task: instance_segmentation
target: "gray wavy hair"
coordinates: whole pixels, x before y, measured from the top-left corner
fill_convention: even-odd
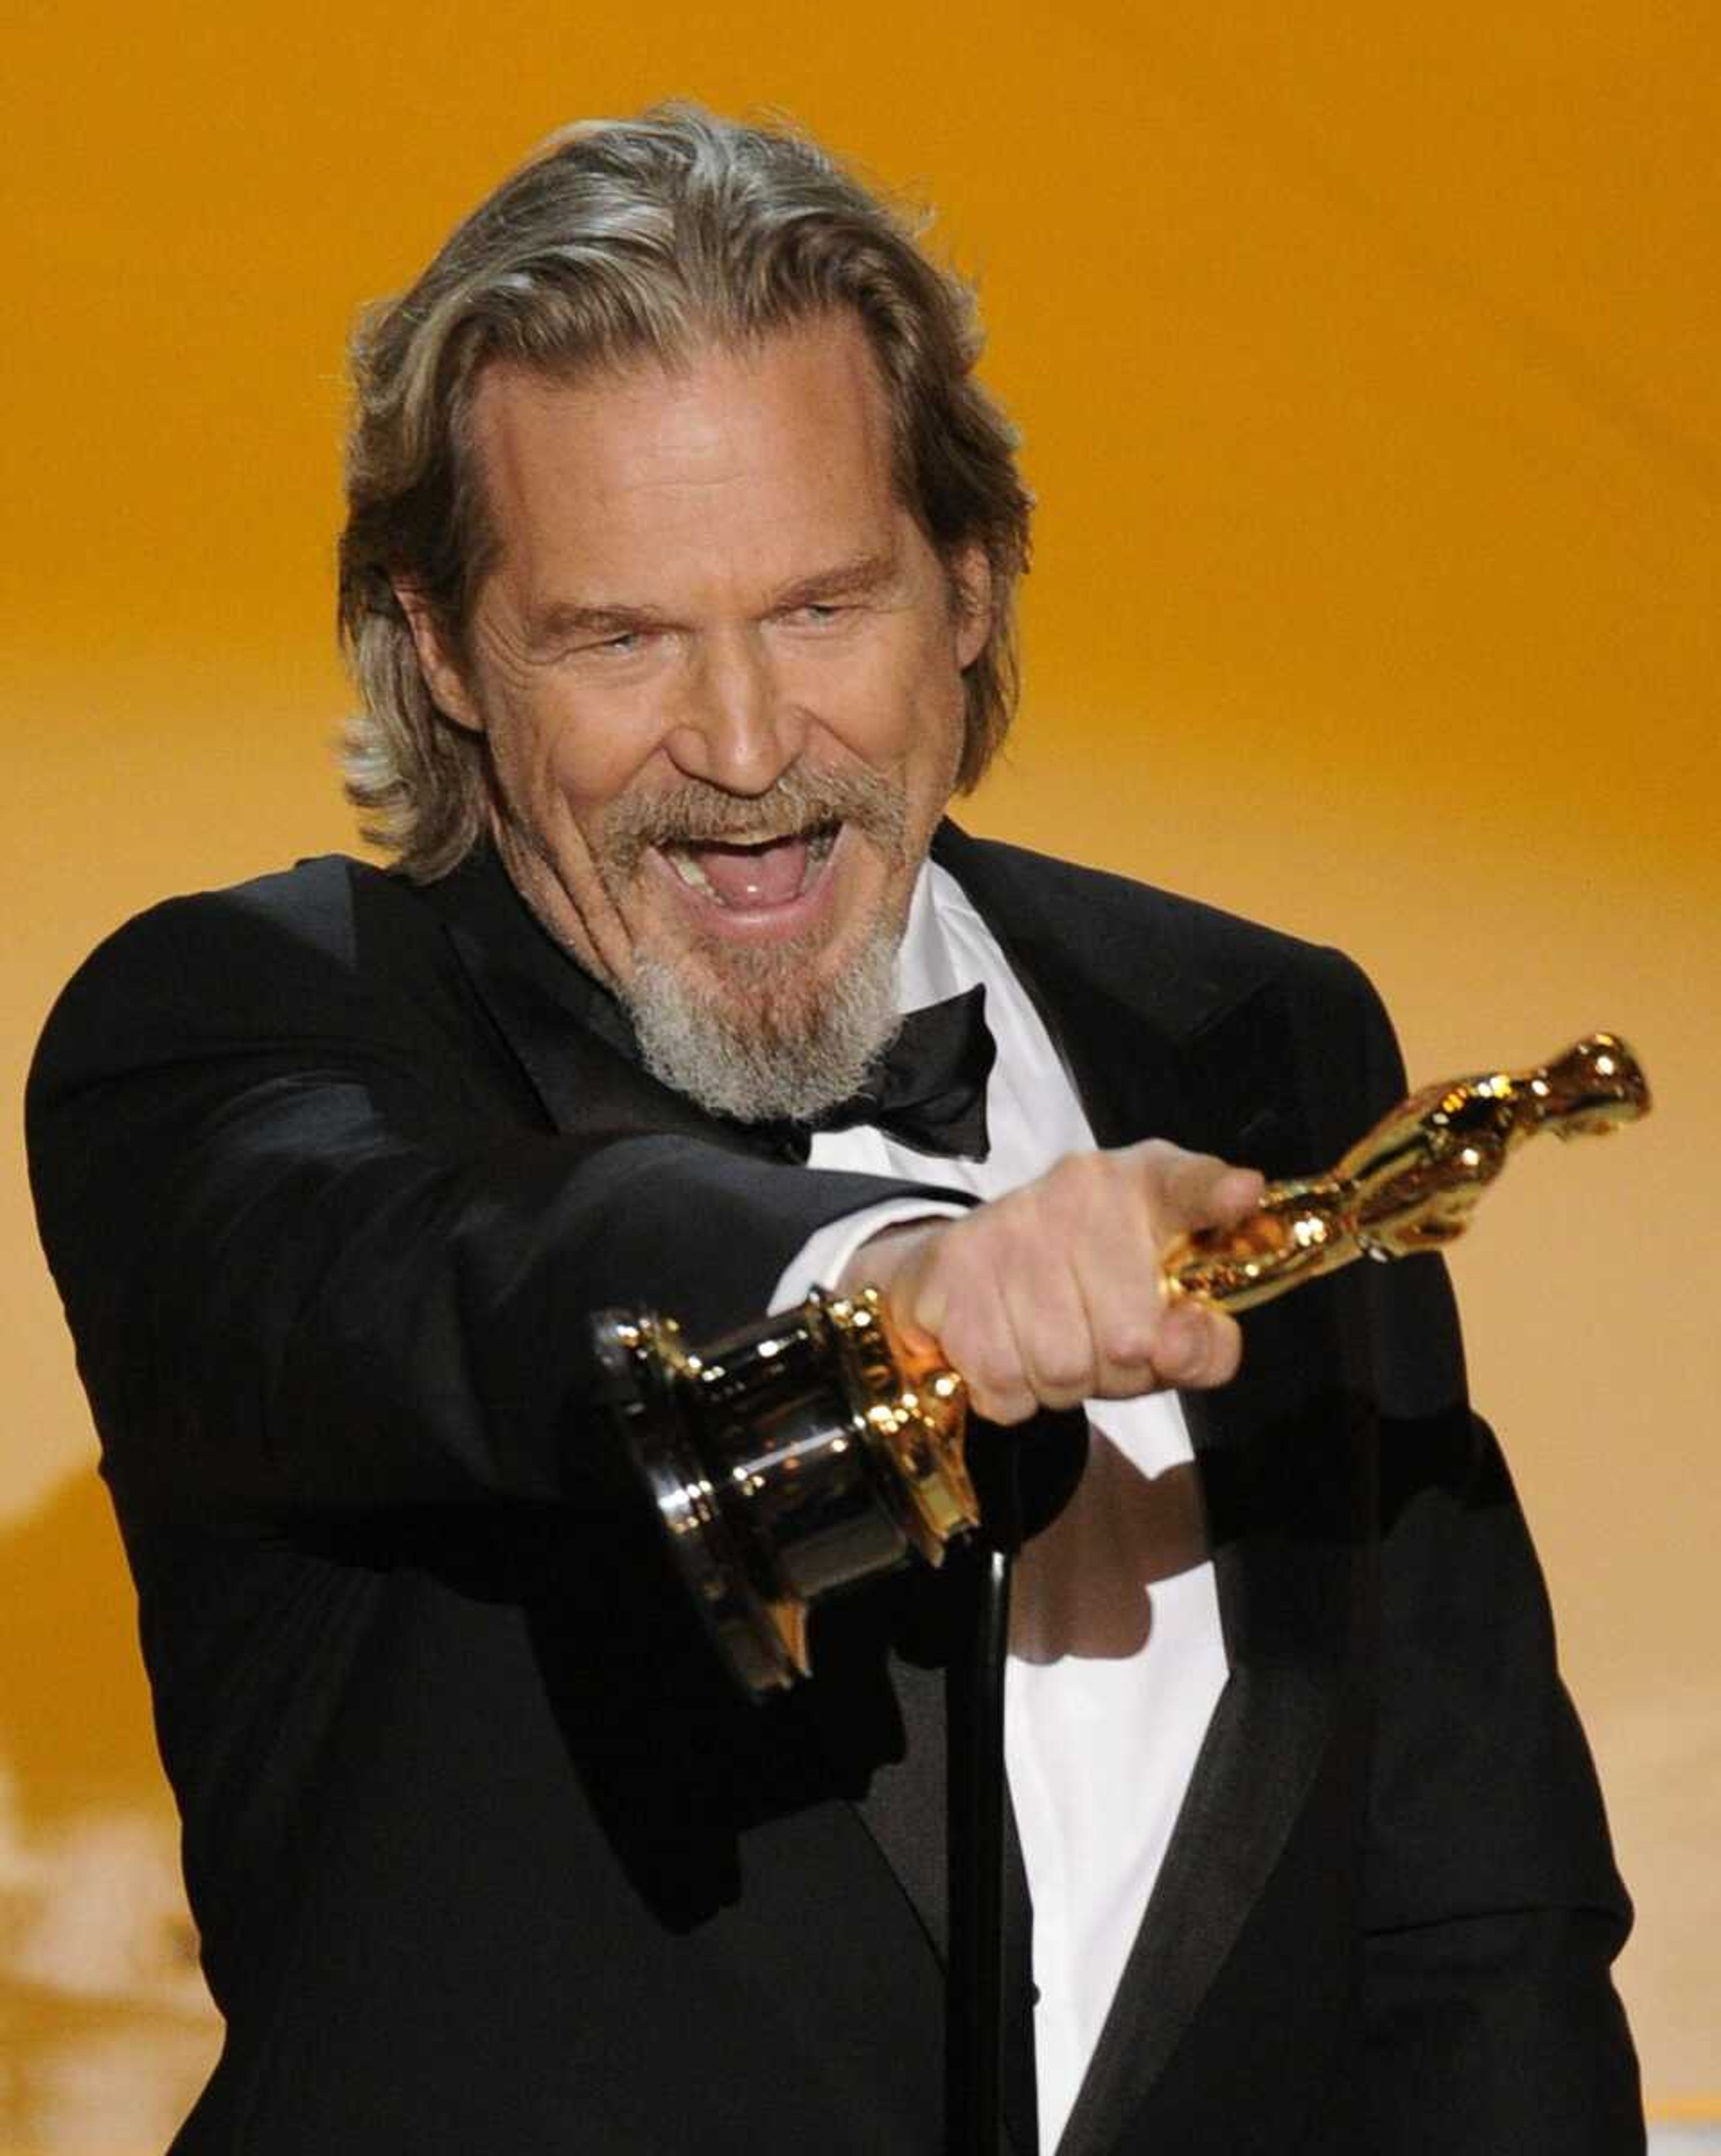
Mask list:
[[[484,367],[501,359],[560,377],[648,357],[674,364],[706,341],[739,343],[833,310],[850,308],[867,331],[891,403],[897,484],[902,499],[945,562],[978,543],[991,570],[991,633],[967,673],[960,790],[976,784],[1006,732],[1017,700],[1014,583],[1027,566],[1030,499],[1016,467],[1014,431],[973,375],[981,341],[971,289],[920,253],[910,223],[804,138],[674,104],[626,121],[581,122],[555,136],[455,230],[410,290],[366,310],[351,347],[356,405],[346,459],[347,519],[340,547],[339,627],[363,707],[346,731],[344,777],[364,832],[419,881],[446,875],[484,834],[489,800],[485,742],[438,711],[421,671],[397,585],[421,598],[452,656],[462,658],[472,606],[497,552],[470,435],[474,393]]]

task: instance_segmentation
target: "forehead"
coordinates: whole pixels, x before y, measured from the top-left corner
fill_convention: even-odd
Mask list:
[[[853,317],[839,314],[785,330],[738,348],[706,344],[673,366],[653,359],[566,382],[505,365],[488,369],[474,399],[474,440],[503,565],[530,578],[586,580],[703,566],[717,572],[747,561],[763,576],[801,572],[809,553],[884,544],[903,514],[894,497],[889,408],[868,341]]]

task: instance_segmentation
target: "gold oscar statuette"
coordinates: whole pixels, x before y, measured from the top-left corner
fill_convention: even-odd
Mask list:
[[[964,1459],[965,1387],[954,1370],[910,1373],[895,1355],[878,1296],[870,1289],[850,1298],[823,1296],[694,1349],[672,1318],[648,1312],[603,1312],[593,1321],[602,1397],[653,1498],[679,1570],[727,1664],[745,1689],[761,1697],[808,1674],[807,1619],[820,1597],[916,1556],[937,1565],[948,1545],[979,1525],[979,1509]],[[1462,1235],[1483,1193],[1525,1139],[1544,1129],[1561,1138],[1605,1133],[1649,1111],[1650,1095],[1640,1064],[1618,1035],[1596,1032],[1540,1067],[1473,1075],[1418,1091],[1380,1121],[1326,1174],[1268,1184],[1255,1212],[1237,1226],[1179,1237],[1161,1257],[1161,1292],[1242,1312],[1365,1255],[1382,1261],[1437,1248]]]
[[[1325,1176],[1270,1183],[1255,1214],[1233,1229],[1201,1229],[1175,1241],[1162,1255],[1161,1271],[1168,1299],[1194,1296],[1233,1312],[1249,1308],[1365,1255],[1383,1261],[1449,1244],[1463,1233],[1482,1195],[1523,1142],[1544,1129],[1560,1138],[1604,1134],[1648,1112],[1651,1096],[1640,1064],[1619,1036],[1600,1031],[1580,1040],[1546,1065],[1524,1070],[1478,1074],[1421,1089],[1380,1120]]]

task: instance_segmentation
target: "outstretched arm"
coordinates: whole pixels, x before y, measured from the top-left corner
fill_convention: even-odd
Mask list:
[[[616,1303],[656,1304],[715,1332],[761,1311],[788,1259],[814,1228],[904,1186],[777,1165],[692,1133],[624,1128],[597,1112],[589,1132],[553,1131],[469,996],[435,923],[398,927],[412,900],[350,868],[158,908],[112,938],[77,977],[49,1021],[28,1101],[32,1167],[44,1240],[62,1292],[116,1490],[151,1509],[235,1510],[431,1503],[487,1496],[601,1502],[623,1469],[582,1402],[592,1376],[586,1313]]]

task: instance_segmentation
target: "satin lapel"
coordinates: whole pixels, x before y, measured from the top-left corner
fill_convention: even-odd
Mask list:
[[[643,1071],[627,1052],[625,1028],[602,990],[554,945],[525,910],[494,856],[483,852],[423,894],[437,911],[470,987],[558,1131],[599,1142],[624,1136],[684,1132],[740,1150],[754,1150],[737,1130],[718,1122]]]
[[[1360,1485],[1350,1455],[1355,1435],[1343,1397],[1314,1374],[1335,1368],[1338,1350],[1312,1289],[1293,1306],[1273,1306],[1246,1322],[1245,1375],[1218,1394],[1183,1399],[1202,1475],[1230,1676],[1216,1709],[1158,1879],[1058,2156],[1110,2156],[1132,2120],[1150,2119],[1153,2086],[1237,1943],[1308,1800],[1339,1718],[1362,1565],[1361,1539],[1347,1512]]]
[[[1211,1725],[1165,1861],[1058,2156],[1103,2156],[1150,2097],[1152,2086],[1237,1939],[1302,1807],[1334,1722],[1351,1604],[1351,1564],[1325,1534],[1288,1528],[1282,1502],[1286,1461],[1337,1358],[1317,1290],[1247,1317],[1244,1374],[1222,1392],[1183,1398],[1202,1476],[1230,1676]],[[1270,977],[1222,983],[1186,970],[1176,949],[1114,919],[1062,911],[1034,876],[1031,913],[1012,860],[946,834],[939,850],[1000,939],[1064,1055],[1099,1143],[1114,1145],[1154,1135],[1281,1174],[1309,1168],[1308,1139],[1283,1063],[1288,1042]],[[1309,1462],[1318,1484],[1324,1461]]]

